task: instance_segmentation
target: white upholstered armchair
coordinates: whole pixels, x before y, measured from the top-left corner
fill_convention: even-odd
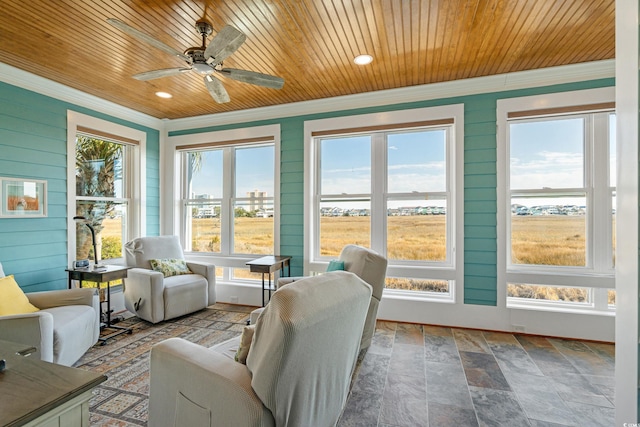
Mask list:
[[[23,344],[27,347],[36,347],[36,352],[30,357],[36,357],[44,361],[69,366],[73,364],[90,348],[98,341],[100,329],[100,314],[99,299],[95,289],[87,288],[80,288],[26,293],[29,303],[36,307],[39,311],[29,313],[0,316],[0,340],[4,340]],[[1,264],[0,266],[0,278],[5,277]]]
[[[134,268],[129,269],[125,284],[124,298],[126,308],[139,317],[152,323],[156,323],[191,313],[203,309],[216,302],[215,281],[215,266],[211,264],[185,261],[191,274],[183,274],[166,277],[162,272],[153,270],[150,263],[154,260],[184,260],[184,254],[177,236],[155,236],[137,238],[127,243],[125,247],[127,265]]]
[[[277,291],[258,319],[249,347],[245,365],[234,360],[233,356],[240,340],[235,339],[207,348],[179,338],[172,338],[156,345],[151,349],[150,364],[149,425],[154,427],[185,426],[195,427],[238,426],[250,427],[285,426],[329,427],[336,424],[346,401],[359,349],[359,343],[371,297],[371,287],[351,272],[338,271],[300,280]]]
[[[367,349],[370,345],[375,332],[378,309],[385,285],[387,263],[387,259],[373,250],[357,245],[350,244],[345,246],[342,250],[338,260],[343,263],[344,270],[351,272],[358,276],[372,287],[372,294],[365,324],[360,344],[361,350]],[[278,288],[304,278],[304,276],[298,277],[280,277],[277,282]],[[251,323],[254,323],[262,310],[262,308],[253,311],[251,315]]]

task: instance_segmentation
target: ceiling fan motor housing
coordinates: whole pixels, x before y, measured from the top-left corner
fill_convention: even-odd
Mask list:
[[[192,59],[192,69],[198,73],[205,75],[213,73],[215,69],[208,64],[206,62],[204,55],[204,49],[197,47],[193,47],[186,49],[184,53]]]
[[[197,30],[203,37],[207,37],[212,34],[212,25],[208,22],[204,20],[200,20],[196,22],[195,26]]]

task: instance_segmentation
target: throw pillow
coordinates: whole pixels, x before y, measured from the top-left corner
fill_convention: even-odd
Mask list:
[[[11,275],[6,277],[0,278],[0,315],[9,315],[30,313],[39,311],[39,309],[31,304],[26,296],[15,280],[13,275]]]
[[[249,325],[244,327],[241,337],[239,346],[235,356],[235,360],[240,363],[245,364],[253,337],[255,329],[255,325]]]
[[[329,272],[333,271],[344,270],[344,261],[333,260],[331,261],[330,261],[326,271]]]
[[[149,261],[152,269],[159,272],[163,273],[164,277],[168,277],[185,274],[193,274],[191,270],[187,266],[186,261],[181,259],[150,259]]]

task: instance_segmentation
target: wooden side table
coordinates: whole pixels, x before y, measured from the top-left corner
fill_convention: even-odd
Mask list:
[[[124,333],[132,334],[132,329],[127,327],[116,326],[112,324],[111,318],[110,291],[110,282],[116,280],[125,279],[127,276],[127,272],[130,267],[114,265],[106,265],[98,269],[92,267],[77,269],[65,269],[68,273],[68,285],[70,290],[72,287],[72,280],[79,280],[79,287],[82,287],[82,281],[88,281],[97,282],[98,284],[107,282],[107,286],[105,294],[105,301],[107,306],[104,323],[101,328],[115,329],[117,331],[109,335],[98,338],[104,346],[109,339]]]
[[[262,273],[262,306],[265,307],[265,299],[264,295],[265,287],[265,274],[268,274],[268,283],[269,299],[270,301],[272,289],[271,274],[279,270],[283,270],[287,267],[288,276],[290,276],[290,264],[291,256],[265,256],[245,263],[250,267],[250,272],[255,272]]]
[[[0,340],[0,359],[6,359],[6,370],[0,374],[0,425],[14,427],[49,426],[84,427],[89,426],[89,401],[92,396],[92,389],[106,380],[106,376],[85,370],[63,366],[20,355],[19,353],[29,346]]]

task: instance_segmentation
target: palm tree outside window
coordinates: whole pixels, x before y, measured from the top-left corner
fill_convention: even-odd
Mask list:
[[[122,246],[127,240],[127,209],[129,205],[130,187],[126,179],[126,171],[130,147],[125,143],[97,138],[79,133],[76,138],[76,169],[75,173],[76,183],[76,215],[85,217],[95,230],[98,260],[122,258]],[[76,226],[76,259],[93,259],[93,250],[89,228],[82,226]]]

